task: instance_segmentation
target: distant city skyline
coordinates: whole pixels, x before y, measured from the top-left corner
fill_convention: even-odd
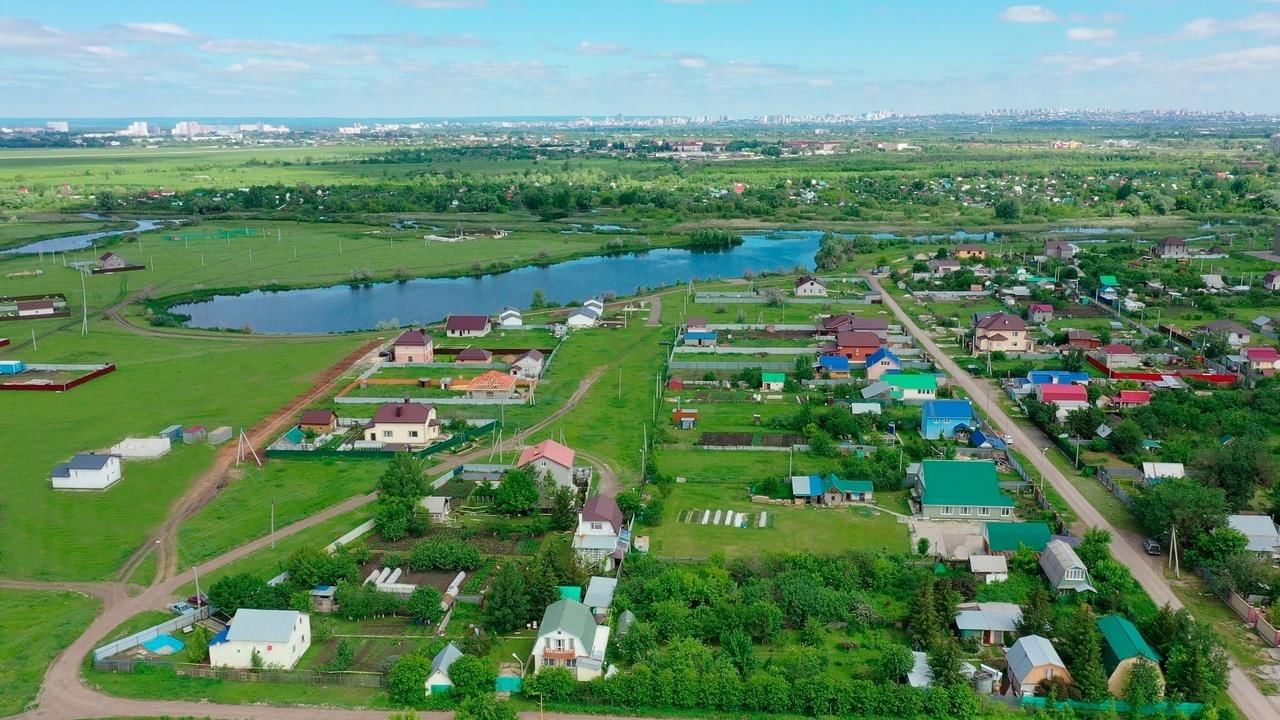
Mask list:
[[[1031,4],[929,0],[899,3],[750,0],[638,0],[604,3],[581,0],[375,0],[343,4],[289,0],[181,5],[150,0],[109,4],[50,1],[0,9],[0,87],[7,116],[56,120],[83,118],[327,117],[352,118],[603,116],[759,117],[765,115],[861,114],[881,110],[910,114],[987,112],[995,109],[1072,108],[1227,110],[1266,113],[1280,110],[1280,1],[1230,0],[1211,4],[1181,0],[1088,0]]]

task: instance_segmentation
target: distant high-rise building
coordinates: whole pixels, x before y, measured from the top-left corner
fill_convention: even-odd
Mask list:
[[[66,133],[69,132],[69,123],[66,121],[48,121],[45,125],[46,130],[50,132]]]
[[[182,137],[191,138],[205,133],[204,129],[197,121],[181,121],[176,123],[171,133],[174,137]]]
[[[130,137],[146,137],[150,135],[149,126],[146,121],[136,121],[131,123],[126,129],[117,134]]]

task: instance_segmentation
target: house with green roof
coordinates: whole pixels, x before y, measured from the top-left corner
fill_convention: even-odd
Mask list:
[[[1115,697],[1123,699],[1130,669],[1142,658],[1155,664],[1158,672],[1162,658],[1159,652],[1149,645],[1132,622],[1120,615],[1109,614],[1097,619],[1096,623],[1103,640],[1102,653],[1104,666],[1109,675],[1108,690]]]
[[[881,380],[889,384],[891,398],[907,403],[922,402],[936,399],[937,389],[937,377],[931,374],[909,373],[892,373],[881,376]]]
[[[1012,554],[1024,546],[1037,553],[1042,552],[1051,540],[1052,533],[1048,525],[1042,522],[1005,522],[1003,523],[987,523],[984,529],[984,543],[989,553]]]
[[[872,481],[846,480],[833,474],[822,476],[818,475],[796,476],[791,477],[792,492],[795,499],[804,501],[808,504],[836,506],[857,502],[869,502],[873,501],[874,487]]]
[[[956,519],[1002,521],[1012,521],[1014,501],[1000,491],[994,462],[987,460],[926,460],[921,463],[917,485],[912,493],[923,517],[934,519]]]
[[[786,378],[784,373],[778,372],[764,372],[761,376],[761,390],[769,392],[779,392],[783,390]]]
[[[569,599],[562,599],[547,607],[542,618],[532,652],[535,672],[545,667],[564,667],[580,681],[589,681],[602,674],[610,630],[607,625],[598,625],[589,608],[580,602]]]

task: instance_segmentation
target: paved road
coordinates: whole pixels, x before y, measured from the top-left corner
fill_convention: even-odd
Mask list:
[[[1130,534],[1123,533],[1109,523],[1083,496],[1058,468],[1039,452],[1032,452],[1025,455],[1073,510],[1083,525],[1105,529],[1112,534],[1111,551],[1116,560],[1128,567],[1136,580],[1157,604],[1179,608],[1183,605],[1158,569],[1152,567],[1143,551]],[[996,390],[986,383],[978,382],[937,346],[901,307],[890,293],[882,289],[883,303],[892,310],[904,327],[955,381],[987,410],[988,420],[999,429],[1015,438],[1015,446],[1035,447],[1031,437],[1000,408]],[[1255,720],[1273,720],[1280,716],[1280,703],[1262,694],[1245,673],[1232,661],[1230,671],[1230,696],[1245,717]],[[868,281],[876,287],[880,284],[878,278],[867,276]]]

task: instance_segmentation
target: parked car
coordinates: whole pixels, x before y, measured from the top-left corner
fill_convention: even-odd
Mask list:
[[[199,595],[192,595],[185,601],[190,605],[194,607],[201,607],[208,604],[208,596],[202,593]]]
[[[1149,555],[1162,555],[1162,547],[1159,541],[1155,538],[1148,537],[1143,540],[1143,550]]]
[[[170,605],[169,608],[175,615],[184,615],[195,610],[195,607],[184,601],[180,601]]]

